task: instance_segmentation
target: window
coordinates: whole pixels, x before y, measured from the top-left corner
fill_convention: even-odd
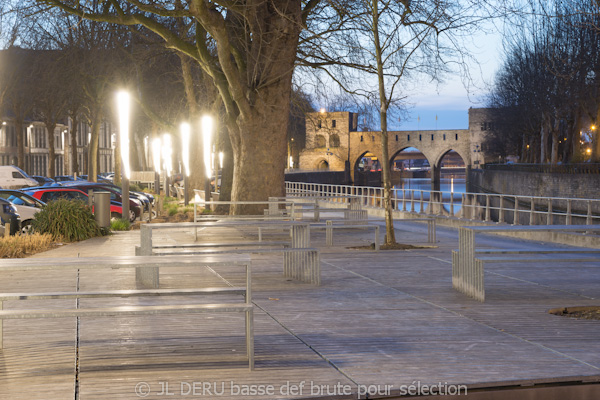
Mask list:
[[[373,134],[372,136],[372,140],[374,143],[375,139],[375,137]]]
[[[317,126],[319,129],[322,128],[322,122],[323,121],[319,120],[318,119]]]
[[[419,141],[423,140],[422,139],[422,135],[420,133],[419,135]]]
[[[331,134],[330,137],[329,141],[330,143],[330,147],[334,148],[335,147],[340,147],[340,140],[338,135],[336,134]]]
[[[408,133],[407,137],[407,141],[410,141],[410,136]]]
[[[336,120],[332,120],[332,128],[336,128]]]
[[[316,135],[315,140],[315,147],[319,148],[326,147],[326,141],[324,136],[322,135]]]
[[[443,139],[445,142],[446,138],[446,134],[443,134]]]
[[[12,177],[18,179],[24,179],[24,176],[20,173],[16,171],[13,171],[12,173]]]
[[[458,140],[458,134],[455,134],[455,140]]]
[[[431,135],[431,140],[434,141],[434,134]]]
[[[395,140],[397,143],[398,139],[398,135],[395,135]]]
[[[361,135],[360,140],[362,143],[364,140],[364,139],[363,135]]]

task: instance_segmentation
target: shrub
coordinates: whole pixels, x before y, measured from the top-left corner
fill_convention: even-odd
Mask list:
[[[167,211],[169,216],[172,216],[178,213],[178,208],[177,204],[167,204],[166,207]]]
[[[110,229],[113,231],[127,231],[130,229],[131,225],[130,221],[126,219],[117,219],[111,221],[111,225]]]
[[[36,214],[33,223],[33,227],[36,232],[50,234],[55,240],[74,241],[84,240],[93,237],[102,235],[102,231],[98,226],[96,222],[89,206],[85,202],[60,199],[48,203],[43,209]]]
[[[131,183],[130,181],[129,189],[130,191],[141,192],[143,191],[143,188],[139,185],[136,183]]]
[[[34,233],[27,235],[18,235],[6,237],[0,237],[0,258],[21,258],[29,254],[33,254],[47,250],[53,244],[53,237],[49,234]]]

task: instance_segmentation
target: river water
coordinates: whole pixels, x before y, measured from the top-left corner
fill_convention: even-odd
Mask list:
[[[457,175],[459,176],[445,177],[441,178],[440,185],[440,190],[443,194],[444,209],[450,212],[450,197],[452,192],[454,214],[457,213],[461,207],[462,194],[466,192],[466,180],[464,175]],[[431,180],[428,178],[411,178],[409,179],[403,179],[401,184],[394,186],[394,189],[405,189],[406,202],[405,209],[410,211],[411,207],[410,201],[411,195],[411,191],[414,191],[414,203],[412,206],[416,212],[420,212],[421,189],[423,192],[423,202],[429,202],[429,192],[431,189]],[[403,210],[402,197],[402,191],[396,191],[397,200],[397,209]]]

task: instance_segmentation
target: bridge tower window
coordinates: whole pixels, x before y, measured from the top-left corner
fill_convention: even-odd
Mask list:
[[[434,141],[434,134],[431,135],[431,140]]]
[[[329,139],[330,147],[334,148],[340,147],[340,140],[338,135],[336,134],[332,134]]]
[[[336,128],[336,120],[332,120],[332,128]]]
[[[317,121],[317,125],[319,129],[322,128],[322,122],[323,121],[319,120]]]
[[[374,143],[375,139],[375,137],[373,134],[372,136],[372,140]]]
[[[395,140],[397,143],[398,139],[398,135],[395,135]]]
[[[445,142],[446,138],[446,134],[443,134],[443,139]]]
[[[316,135],[315,140],[315,147],[317,148],[321,148],[326,147],[326,143],[325,138],[323,135]]]
[[[419,141],[423,140],[422,139],[422,135],[420,133],[419,135]]]
[[[407,141],[410,141],[410,134],[408,134],[407,137]]]
[[[362,143],[364,140],[364,139],[363,135],[361,135],[360,140]]]
[[[455,134],[455,140],[458,140],[458,134]]]

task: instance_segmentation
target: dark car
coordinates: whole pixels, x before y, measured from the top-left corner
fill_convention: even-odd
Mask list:
[[[10,231],[10,235],[13,235],[20,231],[20,227],[21,223],[20,216],[17,211],[14,205],[7,200],[0,198],[0,221],[1,225],[0,230],[4,236],[6,227],[8,224]]]
[[[40,186],[45,186],[54,184],[56,182],[52,179],[47,177],[34,175],[33,174],[32,178],[38,182]]]
[[[115,201],[122,204],[122,197],[120,188],[111,186],[104,184],[91,182],[81,181],[76,182],[65,182],[62,187],[67,188],[75,188],[80,190],[86,193],[90,190],[96,190],[107,191],[111,193],[111,201]],[[129,219],[132,223],[136,218],[140,218],[142,211],[142,207],[140,202],[132,196],[130,199],[130,212]],[[117,188],[120,190],[115,190]]]
[[[36,214],[42,209],[45,203],[19,190],[0,189],[0,198],[7,200],[12,203],[20,217],[21,221],[21,226],[20,230],[22,234],[28,234],[33,233],[32,224]]]
[[[112,184],[112,181],[109,180],[99,175],[97,175],[97,183],[103,183]],[[83,180],[88,181],[88,175],[80,175],[78,178],[78,180]]]
[[[46,203],[59,199],[78,200],[88,203],[88,194],[76,188],[45,187],[35,189],[31,190],[28,189],[23,191],[27,194]],[[122,205],[117,202],[111,201],[110,208],[111,218],[122,218]]]

